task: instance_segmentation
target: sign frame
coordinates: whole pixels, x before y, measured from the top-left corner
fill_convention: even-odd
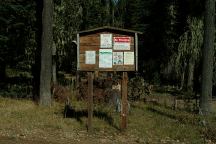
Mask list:
[[[138,71],[138,34],[140,34],[140,32],[122,29],[110,28],[99,28],[97,29],[89,30],[77,33],[77,70],[80,71]],[[101,66],[101,61],[100,50],[109,50],[107,49],[111,49],[113,54],[112,59],[110,63],[112,63],[112,67],[111,65],[107,66]],[[96,56],[95,60],[96,60],[95,64],[86,62],[85,60],[86,56],[86,52],[84,51],[95,51]],[[126,62],[125,64],[124,52],[133,52],[134,56],[133,57],[134,60],[129,60],[132,62]],[[118,53],[121,57],[122,54],[119,53],[123,53],[123,58],[116,59],[116,56],[113,55]],[[116,44],[119,45],[119,48],[115,48]],[[106,40],[105,44],[103,44],[104,39]]]

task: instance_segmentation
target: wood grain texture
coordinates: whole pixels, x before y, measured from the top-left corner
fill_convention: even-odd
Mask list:
[[[126,129],[127,127],[127,117],[128,107],[127,94],[128,96],[127,90],[128,86],[127,85],[128,80],[128,76],[127,72],[123,72],[122,81],[122,97],[121,104],[122,108],[121,113],[121,119],[120,128],[122,131]]]
[[[83,71],[135,71],[136,69],[136,58],[135,53],[136,55],[135,48],[135,33],[134,36],[131,36],[131,34],[128,35],[116,33],[112,33],[108,31],[103,31],[105,32],[100,32],[91,34],[83,35],[79,36],[79,66],[78,70]],[[113,50],[113,52],[134,52],[134,64],[132,65],[113,65],[112,68],[99,68],[99,59],[100,41],[100,34],[104,34],[102,33],[111,33],[113,38],[116,37],[131,37],[130,50]],[[88,51],[96,51],[96,63],[94,64],[86,64],[85,61],[85,52]],[[103,49],[105,48],[100,48]]]
[[[93,113],[93,74],[92,72],[88,72],[88,123],[87,121],[88,128],[88,132],[91,133],[92,131],[92,127]]]

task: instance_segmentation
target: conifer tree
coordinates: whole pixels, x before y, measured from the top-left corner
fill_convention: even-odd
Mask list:
[[[40,83],[40,105],[45,106],[50,106],[51,104],[51,86],[50,88],[51,82],[51,75],[52,57],[52,52],[53,36],[52,32],[53,32],[52,28],[53,20],[53,1],[51,0],[44,0],[43,2],[43,6],[42,25],[42,43],[41,60],[41,64]]]
[[[200,102],[200,106],[201,112],[205,115],[210,114],[211,110],[212,92],[212,88],[213,72],[213,68],[214,50],[215,30],[215,0],[206,0],[205,3],[204,25],[204,46],[202,54],[203,54],[202,73],[201,95]]]

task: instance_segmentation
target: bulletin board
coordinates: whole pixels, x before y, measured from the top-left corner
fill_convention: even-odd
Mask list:
[[[101,29],[98,31],[92,31],[82,32],[77,34],[78,47],[77,52],[77,70],[84,71],[137,71],[138,69],[138,46],[137,33],[133,32],[126,33],[128,32],[126,31],[116,31],[112,29]]]

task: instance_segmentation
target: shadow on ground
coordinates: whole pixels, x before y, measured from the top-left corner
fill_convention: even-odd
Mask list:
[[[87,110],[77,110],[70,106],[71,105],[66,105],[64,111],[64,117],[67,118],[74,118],[79,122],[82,124],[83,124],[83,122],[81,118],[84,117],[88,118],[86,117],[88,117],[88,113]],[[118,125],[117,127],[114,123],[114,119],[106,112],[98,111],[94,110],[93,115],[93,116],[105,121],[106,122],[111,126],[117,129],[118,130],[119,130]]]

